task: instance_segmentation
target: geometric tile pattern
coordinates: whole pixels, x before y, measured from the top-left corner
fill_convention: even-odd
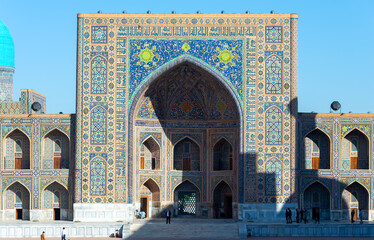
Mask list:
[[[93,196],[102,196],[106,194],[106,161],[102,158],[98,156],[90,161],[90,194]]]
[[[282,180],[282,163],[278,160],[274,158],[267,161],[265,167],[265,191],[267,195],[272,196],[281,196],[282,194],[282,185],[283,187]]]
[[[92,37],[91,39],[92,43],[97,44],[103,44],[107,43],[107,26],[92,26],[91,29],[91,33]]]
[[[266,26],[265,29],[265,39],[266,43],[282,43],[282,26]]]
[[[107,90],[107,64],[105,59],[101,56],[97,56],[92,60],[91,65],[91,94],[106,94]]]
[[[277,107],[276,106],[272,106],[266,111],[265,120],[265,132],[266,130],[265,139],[265,143],[268,145],[281,145],[282,143],[282,114],[281,110]]]
[[[101,145],[106,144],[107,130],[107,120],[106,111],[103,107],[99,106],[98,106],[91,110],[91,144],[94,145]]]
[[[265,90],[266,94],[281,94],[282,92],[282,59],[278,56],[274,54],[273,54],[266,59],[265,68],[265,77],[266,81]]]

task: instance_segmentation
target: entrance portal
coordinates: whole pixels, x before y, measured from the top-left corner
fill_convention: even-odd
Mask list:
[[[60,208],[54,208],[54,220],[60,220],[61,219],[60,214],[60,210],[61,212]]]
[[[226,182],[222,181],[216,186],[216,187],[213,194],[214,199],[213,200],[213,207],[219,209],[218,213],[220,213],[218,217],[225,218],[232,218],[232,193],[231,189]]]
[[[18,220],[22,220],[23,219],[22,216],[22,211],[23,213],[22,209],[16,209],[16,219]]]
[[[145,212],[145,216],[147,219],[148,215],[148,198],[146,195],[145,197],[141,197],[140,204],[140,211]]]

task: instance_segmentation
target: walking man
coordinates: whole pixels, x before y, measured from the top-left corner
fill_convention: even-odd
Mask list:
[[[320,221],[319,208],[317,208],[315,214],[315,224],[319,223],[318,224],[321,222]]]
[[[166,214],[166,224],[170,224],[171,217],[171,213],[170,209],[167,209]]]
[[[62,228],[61,236],[61,240],[66,240],[66,238],[65,227]]]
[[[41,235],[41,240],[46,240],[45,236],[45,232],[43,231]]]
[[[360,224],[364,223],[363,222],[363,212],[361,208],[359,211]]]

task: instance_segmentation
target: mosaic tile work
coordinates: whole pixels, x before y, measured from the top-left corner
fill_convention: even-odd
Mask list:
[[[47,156],[54,156],[55,152],[45,151],[47,149],[52,150],[54,145],[48,145],[49,136],[58,136],[61,140],[60,151],[62,155],[68,158],[62,161],[62,168],[69,168],[69,163],[75,160],[71,158],[70,150],[73,151],[74,147],[70,145],[71,141],[75,143],[75,127],[74,116],[60,114],[58,115],[37,115],[33,117],[22,115],[2,115],[0,118],[0,127],[2,131],[0,146],[4,146],[8,144],[10,139],[20,140],[21,146],[29,150],[29,157],[27,162],[20,164],[27,169],[15,169],[15,158],[22,156],[23,161],[27,159],[25,156],[26,151],[24,148],[21,153],[14,144],[12,149],[8,148],[8,152],[1,151],[0,159],[8,158],[6,160],[13,163],[11,165],[1,160],[0,166],[1,170],[0,174],[2,189],[2,193],[15,184],[21,184],[29,193],[27,209],[44,209],[42,202],[44,202],[44,187],[55,181],[64,182],[66,188],[72,191],[72,176],[69,169],[53,169],[53,162],[45,163],[43,153]],[[67,136],[59,129],[69,130]],[[61,137],[65,135],[65,140]]]
[[[107,43],[107,26],[92,26],[91,29],[91,39],[92,43],[97,44],[103,44]]]
[[[242,60],[242,48],[243,44],[241,40],[226,40],[222,39],[208,40],[197,40],[193,39],[177,40],[154,40],[149,39],[145,40],[130,40],[130,71],[138,73],[131,76],[129,90],[129,99],[132,99],[135,91],[140,87],[140,83],[142,83],[150,73],[171,60],[172,60],[184,55],[190,55],[211,66],[227,78],[230,84],[237,92],[238,97],[241,98],[242,94]]]
[[[152,120],[174,119],[176,121],[187,118],[196,121],[208,119],[217,121],[238,119],[233,114],[235,106],[240,108],[239,139],[233,140],[239,145],[237,189],[242,202],[257,202],[259,193],[263,193],[264,189],[249,190],[244,184],[254,185],[260,180],[254,173],[265,153],[279,153],[284,151],[286,159],[294,155],[289,152],[296,128],[292,128],[290,110],[286,107],[291,100],[291,90],[298,80],[291,82],[290,66],[292,60],[290,51],[296,51],[290,47],[291,27],[290,15],[272,15],[267,16],[244,15],[220,16],[202,15],[196,16],[188,15],[175,17],[171,15],[83,15],[79,18],[78,63],[78,88],[84,91],[79,91],[77,115],[79,125],[77,136],[82,139],[77,148],[77,172],[78,176],[89,175],[87,154],[94,152],[108,154],[107,176],[115,173],[116,189],[107,190],[106,196],[101,197],[101,202],[132,202],[137,190],[134,184],[132,167],[136,157],[132,139],[137,139],[132,123],[143,132],[159,132],[164,123]],[[225,101],[225,97],[210,97],[206,90],[197,88],[202,94],[191,91],[184,91],[184,96],[177,91],[169,90],[180,83],[170,81],[167,91],[152,86],[153,79],[163,78],[168,70],[184,62],[203,69],[219,80],[228,91],[235,103]],[[92,88],[90,80],[83,72],[91,67],[90,62],[84,59],[93,52],[107,52],[107,93],[102,95],[99,100],[87,90]],[[91,123],[90,115],[85,114],[92,102],[107,102],[107,132],[106,143],[100,146],[91,143],[93,132],[88,132],[86,126]],[[96,202],[98,196],[90,196],[89,186],[78,177],[76,181],[79,194],[75,197],[78,202]],[[280,112],[272,113],[277,119],[269,118],[265,121],[265,105],[268,101],[281,103]],[[93,27],[107,26],[107,42],[99,44],[93,34]],[[283,167],[283,182],[288,185],[293,178],[289,173],[291,164],[289,159]],[[283,202],[292,195],[290,187],[282,192],[283,196],[277,196],[276,201]],[[272,138],[270,147],[264,147],[266,134]],[[163,91],[171,94],[176,99],[163,98]],[[204,124],[193,123],[188,125],[204,129]],[[270,89],[269,97],[265,96],[265,89]],[[142,106],[134,113],[135,105]],[[175,122],[169,126],[181,127]],[[160,144],[161,148],[165,148],[167,142]],[[219,127],[231,126],[226,122]],[[278,60],[273,59],[270,64],[271,56],[276,56]],[[162,181],[169,185],[170,180],[166,179]],[[116,109],[115,118],[111,113]],[[199,96],[209,96],[205,100]],[[170,156],[167,150],[164,157]],[[115,163],[115,168],[111,166],[110,162]],[[207,191],[202,191],[203,197]],[[143,98],[144,91],[148,91]],[[266,67],[269,71],[266,76]],[[260,125],[254,124],[257,120]],[[171,191],[166,191],[167,196]]]
[[[94,58],[91,62],[91,94],[106,94],[107,90],[107,65],[106,61],[103,57],[99,55]]]
[[[265,29],[265,42],[268,43],[282,43],[282,26],[266,26]]]

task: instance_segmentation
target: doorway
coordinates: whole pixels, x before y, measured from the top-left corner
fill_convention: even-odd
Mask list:
[[[232,218],[232,194],[225,194],[224,197],[224,216],[222,217],[227,218]]]
[[[23,209],[16,209],[16,219],[18,220],[22,220],[23,218],[22,217],[23,213]]]
[[[351,218],[351,214],[354,209],[354,211],[353,220],[357,220],[358,219],[357,216],[358,208],[354,207],[352,208],[350,208],[350,216]]]
[[[313,207],[312,210],[312,219],[318,218],[317,217],[319,213],[320,208],[318,207]]]
[[[55,208],[53,209],[54,211],[53,215],[54,213],[54,220],[60,220],[61,219],[60,216],[60,208]]]
[[[145,212],[145,216],[147,219],[148,215],[148,196],[142,196],[140,200],[140,211]]]

